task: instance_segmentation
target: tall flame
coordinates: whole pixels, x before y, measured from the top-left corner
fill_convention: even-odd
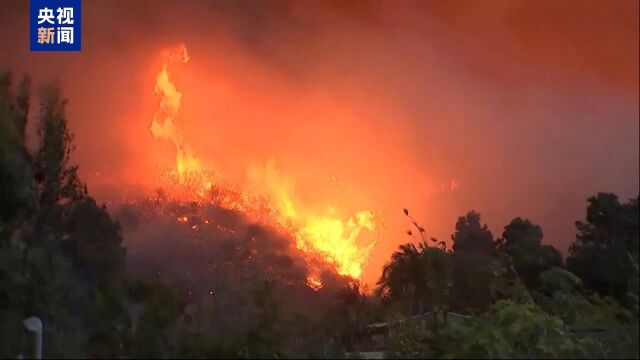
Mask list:
[[[180,110],[182,99],[182,94],[173,83],[170,78],[168,68],[170,63],[177,61],[187,64],[190,59],[189,55],[185,46],[181,45],[176,49],[165,54],[165,60],[161,70],[156,76],[155,91],[161,98],[158,110],[154,114],[150,130],[155,138],[171,141],[176,149],[176,173],[179,183],[186,184],[199,180],[197,174],[204,171],[200,160],[184,142],[178,127],[177,122]]]
[[[277,171],[274,161],[268,161],[261,167],[249,167],[247,173],[250,184],[247,189],[237,191],[214,179],[203,165],[200,159],[187,145],[184,141],[177,122],[181,106],[182,94],[171,80],[169,73],[169,64],[178,61],[186,64],[190,59],[186,48],[183,44],[176,49],[165,53],[165,58],[162,68],[156,77],[155,92],[160,98],[159,108],[154,114],[150,130],[154,138],[171,141],[176,151],[175,171],[178,183],[188,186],[202,199],[214,192],[219,197],[217,204],[230,209],[249,212],[253,210],[251,204],[258,198],[266,197],[273,221],[291,232],[298,249],[310,255],[319,256],[326,262],[333,265],[340,275],[359,278],[375,241],[363,246],[359,245],[359,239],[363,230],[371,231],[375,230],[374,212],[362,211],[345,220],[338,218],[332,210],[323,215],[307,211],[294,199],[292,185]],[[317,274],[312,274],[308,280],[309,286],[316,290],[322,287],[322,282],[316,278]],[[179,223],[186,219],[178,218]]]

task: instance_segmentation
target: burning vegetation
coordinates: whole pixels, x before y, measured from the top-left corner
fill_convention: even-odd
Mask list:
[[[48,89],[38,117],[39,143],[33,154],[25,145],[25,126],[29,112],[29,80],[24,79],[13,97],[8,76],[0,77],[0,190],[1,202],[8,205],[0,215],[0,331],[10,336],[0,337],[0,355],[27,354],[33,335],[18,331],[24,318],[36,316],[44,322],[47,353],[54,357],[163,358],[334,358],[351,355],[434,358],[566,357],[611,356],[638,357],[638,198],[623,203],[613,194],[600,193],[589,199],[586,222],[576,222],[577,234],[566,263],[556,248],[542,244],[542,228],[526,219],[515,218],[505,227],[501,238],[496,239],[474,210],[457,219],[451,245],[426,236],[426,231],[405,208],[404,213],[423,241],[401,245],[385,265],[374,293],[356,282],[362,262],[353,260],[351,248],[373,215],[362,212],[345,221],[330,216],[309,216],[294,200],[284,207],[277,207],[278,193],[254,194],[215,181],[202,195],[194,185],[177,182],[171,189],[100,205],[91,197],[70,161],[72,142],[64,111],[66,103],[56,88]],[[184,173],[209,179],[198,172]]]
[[[277,6],[256,6],[255,2],[165,0],[151,4],[94,0],[83,9],[86,47],[77,54],[30,53],[17,29],[27,29],[28,1],[0,1],[0,64],[0,358],[28,358],[40,344],[45,358],[638,358],[640,333],[638,153],[638,55],[638,1],[570,1],[551,6],[548,2],[393,2],[279,1]],[[3,72],[4,67],[33,75],[38,88],[54,75],[62,82],[33,92],[31,79]],[[169,40],[188,43],[160,51]],[[35,348],[33,328],[42,332]],[[590,193],[601,188],[615,193]]]
[[[220,169],[208,169],[199,156],[192,151],[180,130],[179,121],[180,108],[182,103],[182,94],[176,85],[172,82],[170,74],[170,65],[177,63],[187,64],[190,59],[187,49],[183,44],[176,48],[163,54],[164,60],[162,67],[155,79],[155,91],[160,99],[159,106],[153,117],[150,130],[155,139],[171,142],[175,149],[175,167],[165,174],[171,185],[168,189],[176,199],[195,202],[201,205],[213,205],[228,210],[240,211],[252,219],[268,226],[275,227],[288,234],[301,254],[308,258],[321,259],[332,266],[337,273],[354,279],[358,279],[376,241],[372,240],[376,226],[376,218],[373,211],[364,210],[345,218],[339,217],[333,207],[323,213],[310,211],[296,200],[292,187],[278,170],[273,160],[268,161],[261,167],[248,167],[247,176],[261,186],[242,188],[231,185],[220,175]],[[307,282],[311,288],[318,289],[324,284],[319,278],[319,269],[313,269]],[[188,219],[182,214],[177,214],[178,222],[185,223]],[[194,224],[191,229],[196,230],[200,224]]]

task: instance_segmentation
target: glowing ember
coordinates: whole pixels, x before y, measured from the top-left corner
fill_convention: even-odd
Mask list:
[[[307,280],[307,286],[315,291],[319,291],[323,286],[323,284],[321,280],[312,277],[308,277]]]
[[[171,141],[176,151],[175,173],[177,182],[187,187],[202,200],[207,199],[226,209],[242,211],[248,214],[268,214],[267,219],[285,229],[290,231],[298,249],[314,257],[320,257],[326,262],[333,265],[338,274],[358,279],[376,241],[361,246],[358,241],[363,230],[372,231],[376,228],[372,211],[362,211],[345,220],[338,218],[332,211],[322,214],[309,212],[299,203],[295,201],[292,184],[277,171],[274,161],[268,161],[264,167],[249,167],[248,178],[253,185],[239,190],[214,178],[210,169],[206,169],[200,160],[190,149],[184,141],[179,129],[177,121],[183,95],[170,80],[169,64],[176,61],[187,64],[190,59],[185,46],[181,45],[176,50],[167,52],[164,63],[156,78],[155,91],[160,97],[159,107],[154,115],[150,130],[155,138]],[[306,283],[314,290],[320,290],[323,282],[311,276]],[[178,217],[178,222],[184,223],[189,219],[185,216]],[[222,230],[232,232],[234,230],[219,227]],[[263,216],[259,216],[261,220],[265,220]],[[193,225],[194,230],[198,227]]]

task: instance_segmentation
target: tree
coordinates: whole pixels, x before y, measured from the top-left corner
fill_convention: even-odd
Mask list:
[[[507,254],[512,258],[514,266],[518,274],[528,287],[533,287],[538,284],[540,273],[554,266],[562,266],[562,260],[560,252],[550,245],[541,245],[543,234],[541,227],[528,220],[517,217],[512,220],[505,228],[501,239],[498,240],[498,249]]]
[[[182,336],[187,335],[185,325],[184,302],[174,290],[158,283],[150,283],[134,282],[129,288],[131,303],[132,322],[131,331],[131,343],[128,352],[133,358],[172,358],[177,356],[180,349],[180,344],[185,340]]]
[[[53,209],[70,201],[79,201],[87,195],[86,186],[80,182],[77,173],[77,166],[70,165],[70,157],[73,150],[73,136],[68,128],[67,121],[64,113],[67,101],[61,98],[60,89],[54,85],[43,89],[42,94],[43,101],[41,105],[38,127],[39,146],[34,159],[34,166],[36,177],[36,182],[40,197],[40,201],[43,207],[43,215],[50,216]]]
[[[562,319],[571,329],[573,333],[581,338],[588,339],[595,345],[591,351],[591,355],[595,357],[622,358],[638,358],[638,322],[637,311],[633,312],[623,307],[611,297],[602,298],[596,294],[587,294],[584,290],[584,284],[576,275],[564,269],[558,267],[554,267],[540,274],[540,287],[533,293],[537,304],[548,313]]]
[[[449,253],[446,247],[446,243],[433,238],[429,239],[434,243],[437,243],[437,247],[430,247],[425,238],[425,230],[409,213],[405,207],[404,212],[420,235],[421,240],[417,247],[411,243],[400,245],[397,251],[393,253],[390,261],[385,264],[382,274],[377,284],[376,293],[393,302],[401,302],[408,303],[410,312],[423,313],[425,306],[434,310],[448,308],[451,280],[451,270]],[[409,229],[406,234],[413,237],[413,232]]]
[[[638,260],[639,228],[639,211],[637,198],[621,204],[616,195],[608,193],[600,193],[588,199],[586,223],[579,221],[575,223],[578,231],[575,242],[570,246],[567,262],[567,268],[584,280],[586,286],[593,289],[601,294],[614,296],[620,299],[624,299],[628,290],[637,293],[638,270],[636,265]]]
[[[105,206],[98,206],[95,200],[90,197],[85,197],[81,201],[70,203],[65,209],[66,214],[64,223],[65,233],[62,237],[62,248],[71,260],[76,268],[84,274],[90,282],[102,285],[106,282],[123,274],[125,260],[125,252],[121,245],[122,239],[119,224],[112,219],[108,213]]]
[[[452,276],[453,286],[453,305],[458,308],[480,310],[486,308],[491,302],[492,297],[491,286],[494,270],[491,266],[496,254],[493,237],[486,224],[482,226],[480,213],[471,210],[467,215],[459,218],[455,226],[456,232],[452,235],[453,247],[453,272]]]
[[[425,295],[426,288],[425,269],[421,256],[421,252],[413,243],[408,243],[399,246],[398,250],[393,253],[389,262],[387,262],[383,268],[382,275],[377,283],[378,287],[378,293],[385,296],[394,301],[398,301],[409,302],[411,311],[420,311],[416,308],[422,307],[422,296]]]
[[[10,75],[0,75],[0,260],[0,321],[4,335],[0,345],[0,356],[13,357],[25,350],[21,319],[35,315],[43,319],[45,326],[44,339],[46,356],[81,357],[85,355],[88,343],[102,330],[94,318],[110,319],[109,340],[102,339],[105,348],[116,349],[122,340],[113,336],[114,328],[126,326],[123,300],[113,293],[122,279],[118,276],[125,261],[118,225],[111,220],[104,207],[98,207],[77,176],[77,167],[71,165],[72,136],[68,128],[64,111],[65,103],[56,87],[47,88],[43,93],[38,123],[38,147],[34,155],[29,153],[25,144],[25,131],[29,108],[28,77],[19,84],[16,96],[12,95]]]
[[[26,111],[28,111],[28,101],[23,93],[28,92],[29,81],[26,76],[20,84],[18,97],[13,95],[11,89],[11,74],[0,74],[0,202],[0,222],[4,224],[4,228],[8,231],[9,222],[18,223],[29,215],[35,212],[38,206],[36,194],[33,184],[33,173],[24,141],[24,126],[22,122],[26,122]]]
[[[449,256],[445,249],[429,247],[426,242],[421,242],[418,247],[410,243],[400,245],[398,250],[392,254],[390,261],[384,266],[382,274],[377,283],[377,294],[385,296],[389,301],[409,303],[410,312],[424,313],[425,307],[430,309],[448,304],[448,300],[450,281],[450,264]]]
[[[464,216],[458,218],[455,227],[456,232],[452,235],[453,247],[454,253],[458,254],[467,253],[473,253],[489,257],[495,255],[495,243],[493,237],[486,224],[481,225],[481,214],[472,210]]]
[[[352,351],[356,340],[356,336],[361,333],[368,317],[368,312],[370,305],[362,287],[358,282],[354,281],[339,289],[336,294],[338,302],[330,313],[331,319],[332,332],[338,332],[340,342],[347,350]]]

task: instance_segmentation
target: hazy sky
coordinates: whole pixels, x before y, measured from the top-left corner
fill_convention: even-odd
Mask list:
[[[472,209],[480,211],[496,237],[513,216],[527,217],[544,227],[545,241],[565,250],[574,237],[574,221],[584,217],[586,197],[600,191],[615,192],[625,199],[639,194],[638,1],[377,1],[83,1],[83,51],[78,53],[33,53],[28,50],[28,1],[0,1],[0,67],[31,75],[37,85],[57,78],[70,102],[68,112],[77,147],[74,157],[91,189],[108,180],[145,184],[149,173],[166,161],[170,148],[153,140],[148,128],[157,103],[152,86],[162,50],[184,42],[192,56],[191,64],[176,67],[172,75],[184,95],[181,123],[186,141],[208,162],[238,180],[248,164],[274,158],[282,172],[294,181],[299,198],[310,206],[332,205],[345,213],[369,208],[384,213],[388,227],[374,252],[364,279],[372,280],[395,246],[408,239],[402,209],[407,206],[432,236],[448,240],[457,217]]]

